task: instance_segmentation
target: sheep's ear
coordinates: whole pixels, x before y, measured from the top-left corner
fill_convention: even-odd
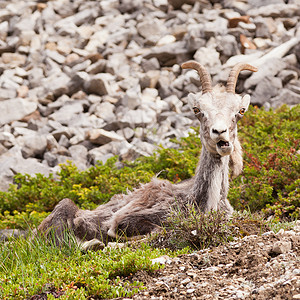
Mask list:
[[[247,94],[243,96],[241,100],[241,108],[242,108],[246,111],[247,111],[250,103],[250,95]]]
[[[197,102],[196,95],[192,93],[189,93],[188,96],[188,103],[191,109],[193,109],[196,105]]]

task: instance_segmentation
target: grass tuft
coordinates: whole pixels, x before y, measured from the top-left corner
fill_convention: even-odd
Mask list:
[[[152,241],[153,245],[161,247],[166,247],[173,250],[187,247],[198,250],[219,245],[233,240],[238,234],[237,229],[223,212],[219,211],[212,211],[205,214],[200,212],[198,208],[193,203],[184,207],[174,207],[172,210],[165,227],[161,235],[156,235]]]

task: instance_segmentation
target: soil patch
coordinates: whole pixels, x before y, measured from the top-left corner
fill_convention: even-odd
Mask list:
[[[247,236],[239,241],[213,248],[199,251],[194,253],[173,258],[163,258],[164,267],[151,275],[139,271],[132,279],[144,282],[147,289],[132,297],[132,299],[256,299],[260,300],[271,299],[300,299],[300,226],[296,226],[294,230],[286,231],[281,230],[277,235],[270,231],[265,233],[260,236],[256,235]]]

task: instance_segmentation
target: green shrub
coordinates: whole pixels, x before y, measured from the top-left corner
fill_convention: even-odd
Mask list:
[[[228,197],[236,209],[240,209],[249,208],[253,211],[262,210],[268,215],[274,215],[281,218],[296,218],[299,216],[300,196],[300,183],[299,185],[300,171],[299,147],[300,141],[300,104],[290,109],[286,106],[282,106],[281,108],[275,111],[266,111],[255,108],[251,108],[247,116],[241,122],[240,138],[244,151],[244,169],[243,174],[232,182]]]
[[[112,158],[104,165],[100,164],[81,172],[72,164],[62,165],[56,180],[51,174],[48,178],[40,174],[33,176],[17,174],[15,178],[16,184],[11,186],[8,192],[0,192],[0,228],[11,227],[19,227],[24,228],[25,224],[35,227],[54,207],[63,198],[70,198],[83,209],[92,209],[100,204],[108,201],[114,194],[123,193],[148,181],[157,174],[161,178],[175,182],[189,178],[194,174],[201,148],[200,140],[195,132],[188,137],[177,141],[178,149],[169,149],[159,148],[151,157],[142,157],[133,162],[123,162],[123,168],[116,167],[117,157]],[[231,182],[231,186],[228,197],[235,209],[242,210],[249,207],[252,211],[263,210],[266,215],[274,215],[279,218],[297,218],[299,214],[299,192],[300,162],[299,158],[300,124],[299,118],[300,112],[300,104],[290,109],[286,105],[275,111],[265,111],[261,109],[251,108],[239,124],[239,135],[244,151],[244,170],[243,174]]]

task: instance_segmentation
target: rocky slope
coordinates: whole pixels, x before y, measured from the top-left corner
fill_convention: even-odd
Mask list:
[[[153,261],[164,264],[164,268],[151,276],[142,272],[133,278],[146,282],[147,290],[135,295],[132,299],[248,299],[264,300],[269,299],[300,299],[300,265],[299,261],[300,249],[300,225],[299,220],[293,230],[287,231],[282,230],[275,234],[271,231],[265,233],[260,236],[254,235],[247,236],[240,241],[234,242],[211,249],[207,249],[187,255],[174,258],[163,257]]]
[[[229,70],[236,62],[245,61],[259,67],[259,71],[252,75],[242,73],[237,88],[237,92],[249,92],[252,96],[252,103],[266,108],[280,106],[283,102],[292,105],[300,103],[299,63],[300,59],[299,28],[300,5],[298,1],[275,0],[262,2],[254,0],[244,1],[172,0],[113,0],[91,1],[80,0],[26,1],[0,1],[0,178],[0,190],[6,190],[17,172],[33,174],[56,172],[59,164],[71,159],[81,170],[117,154],[126,159],[134,159],[138,156],[151,154],[159,142],[168,148],[174,146],[169,138],[186,136],[191,126],[197,125],[186,102],[186,95],[191,91],[197,91],[201,88],[195,70],[181,71],[180,64],[189,59],[195,59],[207,67],[215,82],[226,82]]]

